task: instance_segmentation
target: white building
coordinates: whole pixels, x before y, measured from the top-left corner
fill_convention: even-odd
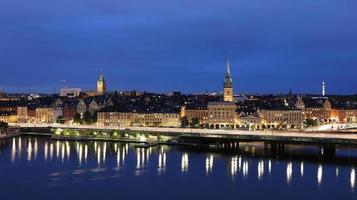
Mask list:
[[[81,91],[81,89],[79,88],[62,88],[60,94],[60,96],[65,97],[78,97],[80,95]]]

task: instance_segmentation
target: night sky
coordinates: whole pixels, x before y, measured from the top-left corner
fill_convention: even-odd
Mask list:
[[[236,93],[287,93],[290,88],[297,93],[320,93],[322,80],[327,80],[327,94],[357,94],[357,0],[127,0],[0,0],[0,89],[9,92],[51,92],[64,86],[64,79],[69,87],[80,87],[84,89],[94,89],[99,73],[103,72],[107,81],[109,90],[134,90],[157,92],[181,91],[185,93],[212,91],[220,91],[223,85],[227,53],[231,56],[232,74]]]

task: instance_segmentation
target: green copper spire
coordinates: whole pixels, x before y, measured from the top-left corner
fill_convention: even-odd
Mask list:
[[[227,70],[224,83],[224,88],[232,88],[232,84],[233,85],[231,76],[230,71],[230,63],[228,55],[227,58]]]

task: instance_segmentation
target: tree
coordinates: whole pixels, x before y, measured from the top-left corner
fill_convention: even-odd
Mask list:
[[[181,118],[181,127],[184,128],[188,127],[189,125],[189,121],[187,117],[185,116]]]
[[[267,128],[265,124],[263,124],[262,127],[262,129],[266,129]]]
[[[198,127],[200,123],[200,120],[197,118],[193,118],[192,120],[191,127]]]
[[[310,127],[315,126],[317,126],[318,122],[317,124],[317,120],[316,120],[309,118],[305,120],[305,122],[306,126]]]
[[[92,114],[91,116],[90,112],[86,111],[83,115],[83,122],[86,124],[92,124]]]
[[[97,112],[94,112],[92,116],[92,123],[96,123],[97,122],[97,118],[98,114]]]
[[[8,127],[8,123],[1,121],[0,122],[0,133],[3,134],[1,133],[6,133],[9,126]]]
[[[81,117],[81,116],[78,112],[74,117],[73,119],[74,123],[82,124],[83,123]]]
[[[56,122],[60,124],[64,124],[65,120],[63,116],[58,116]]]

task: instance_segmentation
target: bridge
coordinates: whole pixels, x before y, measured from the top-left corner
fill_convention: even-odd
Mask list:
[[[15,126],[23,128],[43,128],[66,129],[87,130],[110,131],[108,130],[128,131],[151,134],[152,135],[163,135],[175,137],[178,137],[187,141],[198,141],[206,143],[215,143],[221,141],[225,142],[229,141],[264,142],[272,143],[297,144],[332,145],[357,145],[357,135],[352,132],[344,132],[302,131],[299,132],[295,131],[281,131],[265,130],[257,131],[235,130],[198,129],[182,128],[145,127],[131,127],[125,128],[106,126],[107,127],[102,127],[90,125],[74,125],[52,124],[32,124],[27,123],[23,124],[10,124],[10,126]]]

